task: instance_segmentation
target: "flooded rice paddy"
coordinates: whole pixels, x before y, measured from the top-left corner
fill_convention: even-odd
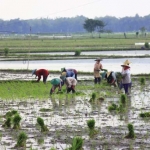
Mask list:
[[[24,100],[13,99],[9,100],[4,100],[0,99],[0,115],[3,116],[7,112],[13,109],[17,110],[22,117],[21,126],[21,131],[25,131],[28,136],[26,148],[27,150],[31,149],[44,150],[50,150],[50,148],[54,147],[58,150],[63,150],[68,148],[74,136],[81,136],[84,140],[84,150],[150,150],[150,122],[149,118],[143,119],[139,117],[139,113],[146,112],[150,110],[150,93],[149,78],[145,86],[141,86],[137,81],[133,80],[133,86],[131,92],[131,96],[128,97],[128,101],[126,106],[126,110],[124,114],[117,114],[114,112],[108,112],[108,106],[112,103],[119,103],[120,95],[113,97],[109,97],[105,95],[105,91],[99,91],[98,86],[94,86],[93,82],[84,82],[78,84],[84,84],[86,89],[86,85],[91,85],[93,90],[87,90],[79,91],[84,93],[86,95],[82,96],[69,94],[64,97],[59,96],[59,94],[55,94],[47,99],[40,100],[31,98]],[[16,143],[16,138],[19,132],[13,129],[5,129],[0,126],[0,150],[8,149],[6,150],[13,149]],[[96,122],[96,129],[99,133],[93,138],[90,139],[86,121],[93,118]],[[48,126],[49,132],[45,133],[41,133],[36,123],[37,117],[42,117],[46,125]],[[98,101],[95,103],[89,103],[91,93],[95,91],[98,92],[104,96],[104,101]],[[136,137],[135,139],[127,139],[123,137],[128,133],[127,124],[132,123],[134,127],[135,131]],[[0,125],[2,125],[5,119],[1,118]],[[44,112],[40,110],[44,108],[49,110]],[[117,91],[113,86],[112,88],[112,92]]]
[[[95,62],[94,59],[79,59],[73,60],[69,59],[71,60],[46,60],[30,61],[28,62],[27,60],[21,61],[0,61],[0,69],[37,69],[44,68],[50,70],[59,70],[64,67],[69,68],[74,68],[78,70],[78,71],[87,72],[93,72],[93,67]],[[131,74],[146,74],[150,73],[150,58],[129,58],[129,60],[131,61]],[[102,64],[103,64],[103,68],[107,69],[109,71],[121,71],[121,66],[126,59],[128,59],[128,58],[123,58],[119,59],[103,59]]]
[[[110,55],[119,56],[117,55],[122,56],[145,56],[143,55],[147,56],[150,55],[150,51],[148,50],[131,50],[133,51],[129,50],[130,51],[126,50],[121,50],[123,51],[91,51],[93,52],[85,51],[81,52],[81,55]],[[48,52],[50,53],[46,52],[45,53],[41,52],[43,53],[30,53],[33,55],[41,55],[39,54],[44,55],[42,54],[49,55],[74,55],[74,52]],[[19,54],[26,54],[24,53],[16,53]]]

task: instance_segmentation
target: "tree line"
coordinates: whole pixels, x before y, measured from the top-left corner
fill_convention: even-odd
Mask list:
[[[22,20],[18,18],[16,19],[8,20],[6,21],[1,19],[0,22],[0,33],[8,33],[27,34],[31,33],[38,34],[48,34],[52,33],[53,34],[58,33],[62,33],[69,34],[74,33],[95,32],[95,31],[100,33],[103,32],[137,32],[137,33],[141,30],[145,32],[146,32],[150,31],[150,15],[145,16],[141,17],[137,14],[133,17],[128,17],[118,18],[110,16],[101,17],[97,17],[93,19],[88,18],[83,16],[78,16],[70,18],[58,18],[54,19],[44,18],[36,19]]]

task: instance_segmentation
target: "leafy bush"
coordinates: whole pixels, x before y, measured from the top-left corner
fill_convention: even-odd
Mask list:
[[[145,42],[145,48],[149,48],[149,43],[147,42]]]
[[[9,52],[9,50],[10,49],[6,48],[4,50],[4,55],[7,56]]]
[[[81,52],[81,50],[76,50],[74,55],[76,56],[80,56]]]

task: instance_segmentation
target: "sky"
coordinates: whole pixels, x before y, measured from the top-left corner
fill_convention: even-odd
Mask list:
[[[150,14],[150,0],[0,0],[0,19],[6,20],[17,19],[25,20],[30,19],[34,19],[47,18],[54,19],[62,17],[74,17],[83,15],[84,16],[91,19],[97,17],[114,16],[118,18],[127,17],[125,16],[131,17],[135,16],[137,14],[140,16],[145,16]]]

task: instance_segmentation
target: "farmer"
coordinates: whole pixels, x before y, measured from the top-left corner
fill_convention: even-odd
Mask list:
[[[127,60],[122,64],[127,65],[128,65],[128,66],[132,63],[128,60]],[[119,85],[119,86],[120,91],[123,87],[122,80]],[[125,71],[124,70],[124,67],[122,67],[122,71],[121,72]]]
[[[46,83],[47,78],[49,74],[49,71],[45,69],[40,69],[38,70],[36,69],[32,71],[32,75],[36,75],[35,79],[38,75],[37,83],[38,82],[39,82],[41,78],[42,75],[43,77],[43,83]]]
[[[64,69],[61,74],[62,76],[63,73],[67,75],[64,76],[69,77],[74,77],[75,79],[75,74],[71,69],[70,71],[64,68]]]
[[[69,71],[74,72],[74,76],[77,81],[77,70],[75,69],[69,69],[61,68],[61,71],[64,72],[68,72]],[[67,77],[68,77],[68,76],[67,75]]]
[[[74,92],[75,94],[75,87],[77,83],[77,80],[73,77],[66,77],[65,74],[63,74],[59,77],[62,79],[66,85],[67,89],[67,93],[69,93],[71,90],[73,94]]]
[[[131,83],[132,85],[131,80],[130,68],[129,63],[124,62],[124,64],[120,66],[122,66],[122,73],[121,71],[122,77],[122,85],[124,89],[125,93],[125,94],[129,95],[129,89],[131,89]]]
[[[111,71],[109,72],[107,72],[105,76],[106,80],[107,78],[107,83],[111,84],[109,85],[114,85],[116,88],[117,84],[117,80],[115,72]]]
[[[52,87],[50,91],[50,94],[54,93],[55,89],[58,88],[58,91],[61,91],[61,87],[63,86],[63,81],[59,78],[55,78],[50,81],[52,85]]]
[[[103,68],[101,63],[99,62],[103,60],[100,58],[98,58],[95,60],[96,62],[94,66],[94,82],[95,84],[99,83],[100,85],[101,79],[100,73],[99,73],[102,69]]]

